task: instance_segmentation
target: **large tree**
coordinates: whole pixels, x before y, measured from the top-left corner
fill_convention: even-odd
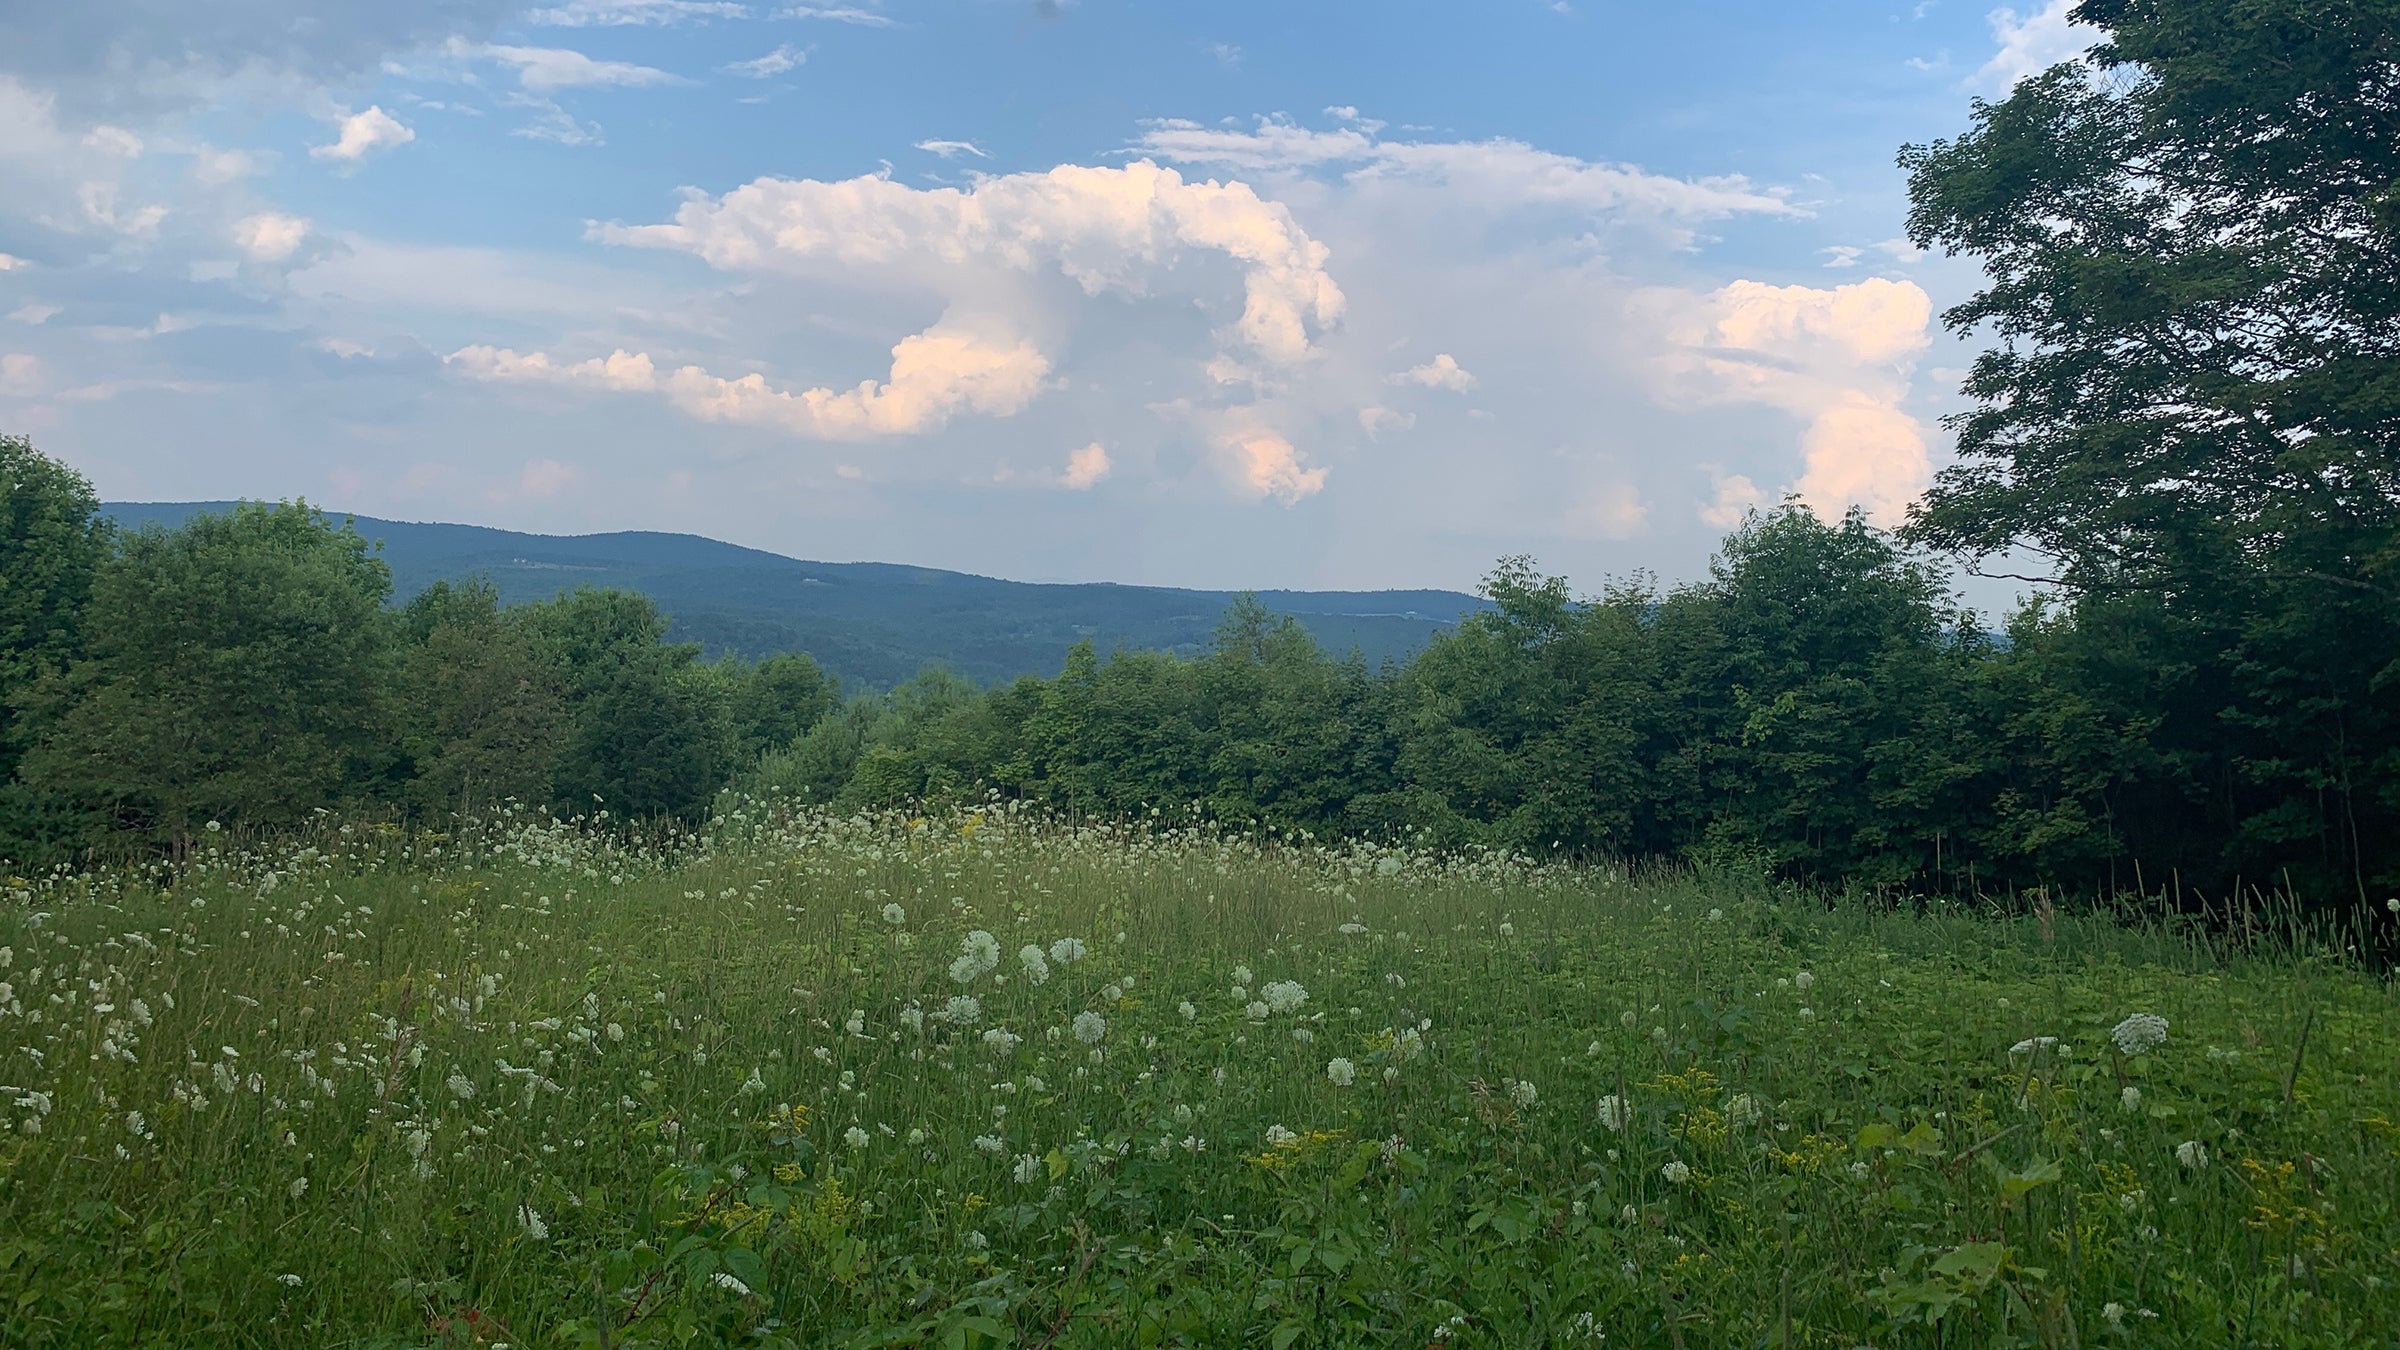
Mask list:
[[[364,781],[387,745],[386,702],[393,622],[382,606],[389,589],[388,571],[360,535],[303,504],[240,505],[227,514],[201,514],[176,530],[153,526],[123,538],[121,550],[99,570],[86,612],[84,659],[43,686],[44,701],[56,714],[24,764],[28,780],[170,843],[188,841],[202,823],[271,824],[297,820]]]
[[[74,655],[82,610],[107,547],[108,530],[91,485],[74,470],[37,452],[26,438],[0,435],[0,782],[8,779],[20,748],[12,704],[37,678],[60,669]]]
[[[1917,538],[1978,557],[2032,556],[2071,599],[2074,621],[2149,659],[2147,671],[2100,694],[2124,699],[2117,721],[2148,720],[2154,773],[2122,797],[2123,848],[2230,886],[2236,878],[2366,895],[2400,870],[2400,454],[2400,0],[2085,0],[2072,14],[2102,37],[2086,62],[2059,67],[1978,108],[1968,135],[1909,150],[1915,242],[1978,259],[1989,284],[1946,316],[1951,328],[1993,340],[1965,384],[1974,407],[1957,420],[1960,462],[1942,474],[1911,526]]]

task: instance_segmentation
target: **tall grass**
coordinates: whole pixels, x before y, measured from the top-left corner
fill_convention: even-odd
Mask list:
[[[2400,1320],[2400,1002],[2336,951],[2223,951],[2185,924],[1825,901],[1735,873],[1662,874],[1038,821],[1008,812],[841,818],[753,806],[678,844],[635,847],[601,831],[507,818],[442,838],[334,828],[302,846],[208,848],[175,868],[9,880],[0,938],[0,1342],[15,1345],[1754,1345],[2397,1344]],[[2129,1056],[2110,1033],[2137,1012],[2167,1019],[2166,1043]]]

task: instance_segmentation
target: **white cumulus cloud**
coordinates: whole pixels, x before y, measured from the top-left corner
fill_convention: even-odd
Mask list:
[[[1795,491],[1820,514],[1832,516],[1855,504],[1878,523],[1895,524],[1931,480],[1930,457],[1924,429],[1903,408],[1916,361],[1929,344],[1932,307],[1928,294],[1912,282],[1876,278],[1830,288],[1773,285],[1741,279],[1721,288],[1682,320],[1675,351],[1662,358],[1671,380],[1702,401],[1761,403],[1805,419],[1801,443],[1805,464]],[[1727,499],[1722,477],[1710,524],[1740,513],[1742,491]]]
[[[341,118],[336,141],[310,148],[310,156],[314,158],[356,163],[372,152],[408,143],[415,139],[414,131],[376,105]]]
[[[1447,353],[1439,353],[1430,362],[1412,368],[1394,377],[1392,381],[1411,383],[1425,388],[1463,392],[1473,387],[1477,382],[1475,376],[1460,366],[1454,357]]]
[[[867,269],[925,284],[966,285],[972,273],[1057,271],[1091,294],[1144,295],[1184,256],[1215,253],[1233,261],[1242,272],[1244,303],[1225,337],[1271,363],[1292,364],[1310,355],[1312,337],[1340,319],[1346,300],[1326,268],[1328,251],[1301,228],[1282,204],[1262,199],[1246,183],[1187,182],[1174,170],[1138,160],[1122,167],[1059,166],[1049,171],[988,177],[967,188],[914,188],[877,175],[834,181],[762,178],[717,197],[693,196],[666,225],[599,227],[594,234],[605,241],[694,253],[720,269],[826,278]]]
[[[860,440],[937,430],[962,410],[1002,417],[1021,411],[1040,391],[1051,365],[1037,348],[990,321],[951,318],[895,344],[889,376],[883,383],[868,380],[846,389],[823,387],[791,392],[754,373],[728,380],[693,364],[662,374],[647,354],[622,351],[573,363],[557,363],[547,354],[471,345],[446,359],[469,376],[490,381],[548,384],[607,391],[661,393],[686,414],[704,420],[762,426],[811,440]]]
[[[1103,446],[1096,442],[1071,452],[1067,466],[1059,478],[1060,485],[1072,490],[1087,490],[1110,476],[1113,466],[1109,455]]]
[[[2081,55],[2098,37],[2094,30],[2073,25],[2069,17],[2078,0],[2050,0],[2039,10],[2025,15],[2004,6],[1986,15],[1999,49],[1973,77],[1972,85],[2003,95],[2023,80]]]
[[[309,238],[311,223],[305,218],[279,212],[265,211],[240,219],[233,227],[233,242],[254,262],[277,263],[291,259]]]

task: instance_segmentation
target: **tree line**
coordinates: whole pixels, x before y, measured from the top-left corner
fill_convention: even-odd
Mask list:
[[[1905,149],[1917,246],[1977,260],[1986,283],[1944,321],[1983,349],[1966,379],[1955,458],[1896,535],[1783,506],[1734,531],[1705,579],[1664,589],[1638,578],[1581,598],[1524,559],[1502,563],[1486,586],[1496,604],[1405,663],[1376,669],[1330,654],[1254,605],[1237,605],[1205,658],[1074,650],[1059,675],[986,690],[933,671],[887,694],[846,699],[805,656],[704,665],[638,596],[590,591],[505,609],[480,585],[439,586],[397,608],[367,541],[293,504],[113,538],[99,524],[88,487],[19,440],[0,450],[8,534],[0,542],[0,850],[18,856],[124,838],[171,845],[212,821],[272,825],[321,808],[450,813],[511,799],[563,811],[696,818],[728,787],[855,807],[999,791],[1079,812],[1186,812],[1241,826],[1635,857],[1747,856],[1791,874],[1903,888],[2286,889],[2329,907],[2376,903],[2400,888],[2400,1],[2081,0],[2073,16],[2102,35],[2092,52],[1976,107],[1965,135]],[[1948,567],[2016,572],[2034,595],[1994,629],[1958,606]]]

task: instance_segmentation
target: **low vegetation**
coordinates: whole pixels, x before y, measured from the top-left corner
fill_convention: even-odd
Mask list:
[[[0,946],[0,1339],[12,1345],[1658,1345],[2384,1344],[2400,1333],[2400,1130],[2391,1089],[2400,1014],[2390,985],[2249,915],[2212,925],[1819,898],[1745,872],[1665,873],[1147,827],[1053,825],[1009,809],[841,818],[756,804],[727,810],[705,835],[636,848],[615,832],[505,816],[446,837],[351,826],[251,849],[210,831],[182,865],[9,880]]]

